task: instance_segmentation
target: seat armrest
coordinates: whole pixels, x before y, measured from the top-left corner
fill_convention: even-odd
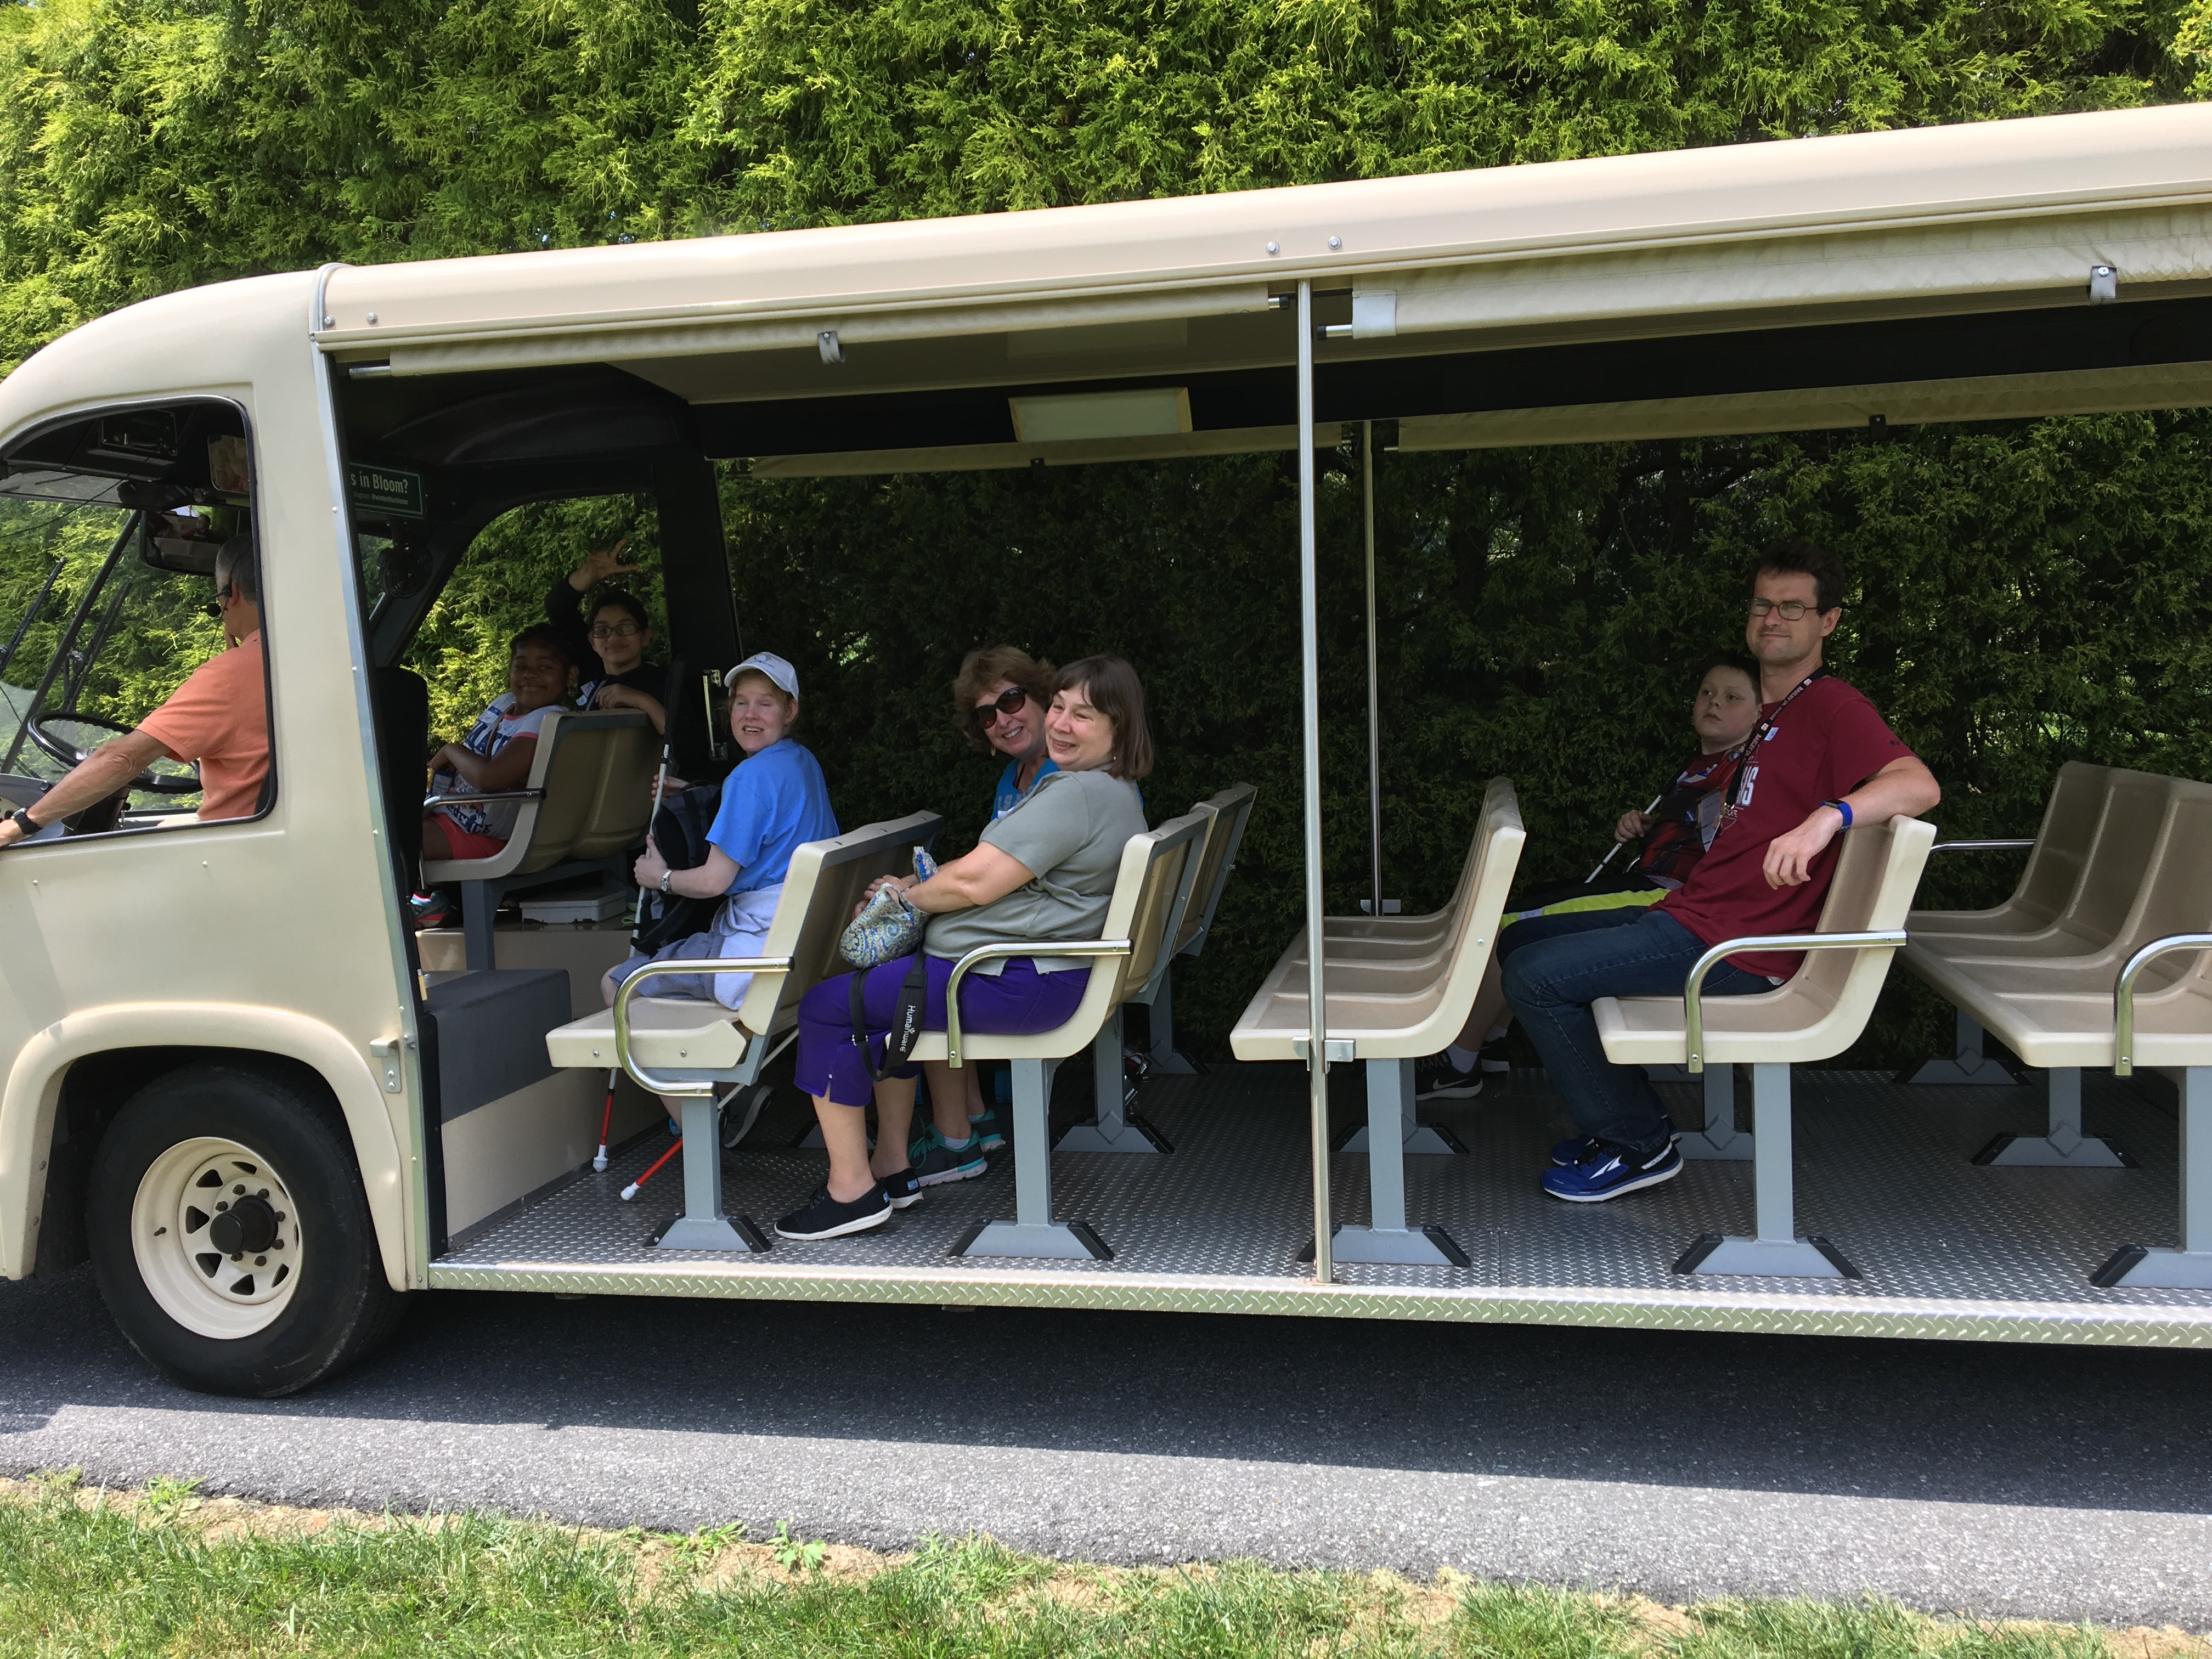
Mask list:
[[[641,1068],[630,1053],[629,1004],[640,988],[652,978],[677,973],[714,975],[726,973],[781,974],[791,971],[794,958],[787,956],[648,962],[631,974],[617,989],[613,1006],[616,1061],[642,1089],[658,1095],[680,1097],[712,1096],[716,1088],[711,1081],[693,1082],[658,1078]]]
[[[2032,848],[2037,844],[2033,838],[2017,839],[1963,840],[1933,843],[1929,849],[1929,854],[1946,850],[1976,851],[1994,850],[2014,850]]]
[[[425,811],[452,804],[471,804],[541,799],[545,796],[544,789],[527,788],[491,792],[471,791],[426,796],[422,804]]]
[[[1712,969],[1730,956],[1747,951],[1812,951],[1829,949],[1901,948],[1908,940],[1903,929],[1832,933],[1750,936],[1727,940],[1712,946],[1698,957],[1686,978],[1684,993],[1686,1071],[1693,1074],[1704,1073],[1702,999],[1703,981]]]
[[[2156,957],[2179,950],[2212,948],[2212,932],[2172,935],[2147,943],[2132,955],[2116,980],[2114,995],[2114,1075],[2129,1077],[2133,1072],[2134,998],[2136,981],[2142,970]]]
[[[957,993],[962,980],[973,969],[986,961],[1028,956],[1112,957],[1127,957],[1133,952],[1133,940],[1124,939],[1069,943],[1060,941],[997,942],[977,946],[957,959],[945,986],[947,1066],[957,1068],[962,1066]]]

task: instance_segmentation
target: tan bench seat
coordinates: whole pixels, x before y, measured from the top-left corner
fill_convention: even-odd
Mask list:
[[[1330,1056],[1362,1060],[1367,1066],[1369,1114],[1363,1134],[1370,1167],[1370,1225],[1338,1227],[1332,1249],[1340,1261],[1467,1265],[1466,1255],[1442,1229],[1407,1224],[1403,1160],[1417,1136],[1432,1140],[1437,1152],[1458,1149],[1414,1122],[1413,1070],[1415,1059],[1440,1051],[1455,1038],[1472,1011],[1525,838],[1511,782],[1492,779],[1459,885],[1444,909],[1421,918],[1324,918],[1324,1030]],[[1231,1049],[1239,1060],[1301,1060],[1311,1030],[1307,940],[1301,933],[1271,970],[1232,1030]],[[1401,925],[1386,930],[1362,925],[1379,921]]]
[[[793,854],[750,986],[737,1011],[702,999],[653,997],[645,993],[663,966],[653,963],[627,981],[618,1004],[629,1040],[618,1042],[617,1010],[602,1010],[556,1029],[545,1039],[555,1066],[621,1068],[647,1091],[682,1099],[684,1212],[656,1242],[661,1248],[757,1252],[768,1249],[766,1237],[745,1217],[729,1217],[723,1211],[718,1085],[757,1085],[763,1066],[788,1043],[801,997],[823,978],[846,970],[837,942],[868,884],[878,876],[904,872],[915,846],[933,842],[943,820],[935,813],[920,812],[802,846]],[[686,973],[716,972],[715,960],[666,963],[667,969]]]
[[[1686,997],[1600,999],[1592,1010],[1607,1058],[1617,1064],[1685,1065],[1694,1073],[1714,1063],[1748,1063],[1753,1071],[1755,1235],[1751,1237],[1705,1236],[1693,1242],[1675,1264],[1677,1272],[1819,1277],[1857,1277],[1856,1270],[1826,1239],[1799,1237],[1795,1232],[1790,1066],[1835,1056],[1856,1041],[1875,1006],[1935,836],[1934,827],[1917,818],[1899,818],[1850,830],[1814,933],[1795,940],[1807,953],[1802,968],[1785,985],[1764,994],[1701,998],[1702,1030],[1693,1046]],[[1793,949],[1778,939],[1759,941],[1759,949]],[[1703,960],[1717,961],[1729,952],[1723,943]]]

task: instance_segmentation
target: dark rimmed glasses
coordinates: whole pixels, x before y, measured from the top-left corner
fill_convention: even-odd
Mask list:
[[[1011,715],[1018,712],[1029,698],[1029,693],[1023,687],[1011,687],[990,702],[979,705],[971,709],[969,716],[973,728],[979,734],[985,733],[1001,714]]]
[[[1748,612],[1753,618],[1763,618],[1771,613],[1778,612],[1785,621],[1793,622],[1800,620],[1809,611],[1816,608],[1805,601],[1793,600],[1772,601],[1764,598],[1758,598],[1749,601]]]
[[[634,622],[626,620],[615,624],[594,623],[586,631],[586,638],[592,641],[609,639],[627,639],[635,636],[643,630]]]

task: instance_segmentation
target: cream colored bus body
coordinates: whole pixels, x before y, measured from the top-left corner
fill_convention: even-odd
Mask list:
[[[0,858],[0,1274],[23,1277],[35,1261],[46,1170],[63,1078],[72,1063],[94,1054],[175,1045],[281,1055],[306,1064],[326,1082],[344,1112],[374,1219],[387,1277],[396,1288],[421,1282],[408,1111],[417,1084],[396,918],[362,690],[344,516],[334,489],[331,435],[318,385],[324,366],[307,334],[313,275],[258,278],[159,298],[90,324],[31,359],[0,386],[0,433],[9,441],[55,419],[146,402],[220,398],[242,407],[248,421],[264,591],[277,787],[271,812],[257,820],[120,833],[15,848]],[[387,1091],[372,1043],[401,1039],[398,1091]]]

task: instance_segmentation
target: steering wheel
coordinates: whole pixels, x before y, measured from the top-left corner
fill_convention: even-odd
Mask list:
[[[58,764],[70,769],[82,763],[100,744],[112,737],[130,734],[137,729],[121,722],[72,710],[45,714],[29,722],[28,734],[36,746]],[[171,759],[164,754],[135,778],[129,786],[132,790],[166,794],[187,794],[199,792],[202,787],[196,765]]]

